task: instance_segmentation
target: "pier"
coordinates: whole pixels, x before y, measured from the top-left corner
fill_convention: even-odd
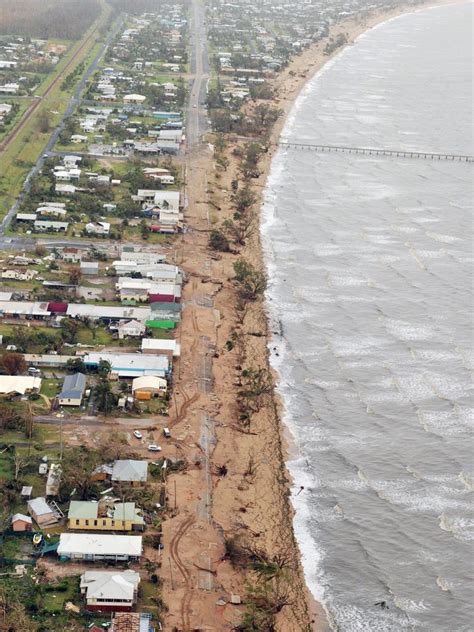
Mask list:
[[[395,149],[345,146],[328,145],[282,141],[278,143],[280,147],[288,149],[309,151],[313,151],[321,153],[342,153],[359,154],[373,156],[381,156],[399,158],[404,158],[447,161],[474,163],[474,156],[460,154],[428,152]]]

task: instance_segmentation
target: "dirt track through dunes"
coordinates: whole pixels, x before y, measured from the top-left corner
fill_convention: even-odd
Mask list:
[[[192,582],[190,573],[181,559],[179,553],[179,545],[181,540],[195,521],[194,517],[188,517],[178,528],[170,543],[170,553],[173,560],[184,580],[185,584],[185,592],[182,600],[180,609],[181,615],[181,619],[184,632],[188,632],[190,629],[190,605],[192,598]]]

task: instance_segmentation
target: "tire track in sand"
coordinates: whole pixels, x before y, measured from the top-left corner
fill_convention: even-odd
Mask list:
[[[179,527],[176,533],[173,537],[170,544],[170,553],[173,560],[184,580],[185,584],[185,592],[181,604],[180,609],[183,632],[190,632],[190,606],[192,599],[192,583],[191,574],[181,559],[179,553],[179,545],[181,540],[195,521],[195,518],[191,516],[184,521]]]

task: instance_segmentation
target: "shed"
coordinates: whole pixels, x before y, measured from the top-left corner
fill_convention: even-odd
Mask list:
[[[28,501],[28,512],[30,515],[40,527],[51,525],[57,523],[57,518],[53,509],[49,506],[44,497],[39,497]]]
[[[150,397],[143,397],[142,394],[145,393],[150,394],[151,398],[156,396],[165,395],[167,391],[167,381],[161,377],[155,376],[142,376],[144,377],[135,378],[132,383],[132,394],[138,399],[149,399]]]
[[[24,532],[32,530],[32,520],[29,516],[19,513],[12,516],[12,530],[15,532]]]
[[[85,261],[81,261],[80,265],[80,269],[81,273],[87,276],[87,275],[94,276],[98,276],[99,272],[99,262]]]

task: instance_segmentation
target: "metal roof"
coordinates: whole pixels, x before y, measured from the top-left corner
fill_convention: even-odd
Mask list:
[[[148,473],[148,461],[127,460],[119,460],[115,461],[111,477],[113,481],[134,482],[146,482]]]
[[[86,376],[81,373],[76,373],[71,375],[67,375],[64,379],[61,393],[59,395],[59,399],[82,399],[83,394],[86,386]]]
[[[91,555],[130,556],[139,557],[142,552],[142,536],[115,535],[105,534],[88,534],[62,533],[57,551],[59,556],[82,555]]]

